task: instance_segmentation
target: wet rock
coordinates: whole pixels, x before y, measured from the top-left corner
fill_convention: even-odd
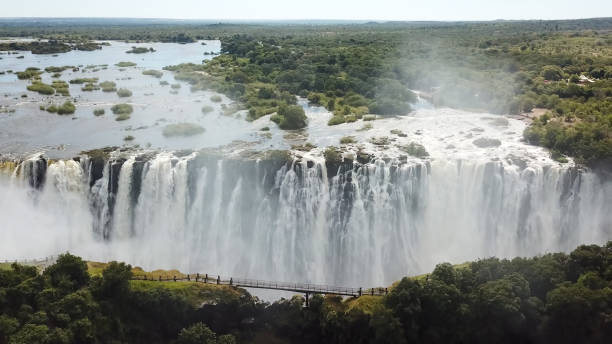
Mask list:
[[[501,145],[501,141],[497,139],[487,138],[479,138],[471,142],[476,146],[482,148],[497,147]]]

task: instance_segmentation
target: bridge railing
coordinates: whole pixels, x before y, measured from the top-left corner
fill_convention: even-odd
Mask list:
[[[131,279],[137,280],[160,281],[169,281],[182,282],[187,281],[205,283],[210,284],[227,285],[246,288],[252,288],[289,291],[302,293],[323,294],[330,294],[359,297],[363,295],[380,296],[388,294],[388,288],[370,288],[366,289],[360,288],[335,286],[306,283],[298,283],[284,282],[226,277],[222,277],[219,275],[199,274],[175,275],[166,275],[138,274]]]

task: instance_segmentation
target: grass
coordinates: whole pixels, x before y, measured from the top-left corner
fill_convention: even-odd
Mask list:
[[[128,114],[122,114],[118,115],[115,119],[117,121],[124,121],[129,119],[132,117]]]
[[[76,111],[76,107],[75,106],[72,102],[68,101],[67,101],[57,108],[57,114],[61,115],[72,114]]]
[[[123,103],[124,104],[117,104],[111,107],[111,111],[116,115],[129,115],[133,112],[133,108],[132,105]]]
[[[124,88],[119,88],[121,89],[117,90],[117,95],[120,97],[131,97],[133,93],[129,90]]]
[[[160,78],[163,76],[163,72],[156,70],[146,70],[142,72],[143,75],[147,75],[152,76],[156,78]]]
[[[98,78],[76,78],[78,79],[74,79],[70,80],[70,84],[87,84],[89,83],[94,84],[98,82]]]
[[[99,85],[102,89],[103,92],[115,92],[117,91],[116,87],[116,83],[111,81],[103,81],[105,82],[101,82]]]
[[[96,91],[100,89],[100,87],[93,83],[87,83],[86,85],[81,88],[81,90],[87,92]]]
[[[136,63],[127,61],[124,61],[117,63],[116,66],[119,67],[123,68],[128,67],[132,67],[137,65]]]
[[[182,136],[182,137],[198,135],[205,132],[204,128],[197,124],[191,123],[179,123],[175,124],[170,124],[164,127],[163,132],[164,137],[173,137]]]
[[[345,136],[340,139],[340,143],[343,144],[353,144],[357,142],[355,137],[353,136]]]
[[[183,297],[194,307],[199,307],[204,303],[217,303],[222,300],[225,301],[236,300],[245,294],[245,290],[225,285],[206,284],[198,282],[151,281],[133,280],[130,283],[131,288],[136,291],[147,291],[155,289],[165,289]],[[160,276],[165,279],[171,279],[174,275],[178,278],[184,278],[186,275],[176,270],[156,270],[148,273],[139,267],[132,267],[132,274],[141,276],[146,275],[148,279],[158,279]],[[106,263],[88,261],[87,265],[90,276],[102,276],[103,271],[110,264]],[[10,268],[10,263],[8,263],[6,269]],[[1,264],[0,268],[4,268]]]
[[[45,84],[41,82],[33,82],[32,84],[27,86],[27,90],[31,91],[36,92],[43,95],[52,95],[54,94],[56,90],[51,85]]]

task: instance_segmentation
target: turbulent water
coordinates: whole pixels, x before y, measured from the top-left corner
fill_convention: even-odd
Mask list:
[[[593,173],[551,164],[512,165],[498,161],[470,161],[455,159],[400,163],[397,159],[375,160],[367,164],[351,163],[328,166],[321,160],[297,159],[293,161],[226,158],[206,153],[175,155],[169,153],[125,154],[104,160],[88,158],[49,162],[33,157],[0,182],[0,209],[4,229],[0,248],[7,257],[34,257],[69,250],[90,259],[119,259],[148,268],[177,268],[183,271],[217,273],[228,276],[364,286],[387,284],[403,276],[426,271],[441,261],[461,262],[479,257],[533,255],[549,251],[568,250],[582,243],[603,242],[612,237],[612,221],[608,202],[612,196],[612,182]]]

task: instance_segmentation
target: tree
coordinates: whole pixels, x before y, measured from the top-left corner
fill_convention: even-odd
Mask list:
[[[178,337],[177,344],[216,344],[217,342],[215,333],[207,326],[203,323],[200,322],[190,326],[181,330]]]
[[[558,81],[562,79],[563,77],[563,71],[560,67],[552,65],[548,65],[543,67],[540,74],[547,80],[554,81]]]
[[[306,124],[307,118],[304,111],[302,107],[297,105],[291,105],[287,106],[283,106],[279,107],[278,113],[281,117],[279,124],[280,129],[289,130],[300,129],[306,127],[307,123]]]
[[[79,257],[67,253],[59,256],[57,262],[49,267],[44,271],[44,275],[50,279],[52,286],[57,287],[67,292],[71,292],[83,287],[89,282],[90,277],[87,268],[87,264]]]

